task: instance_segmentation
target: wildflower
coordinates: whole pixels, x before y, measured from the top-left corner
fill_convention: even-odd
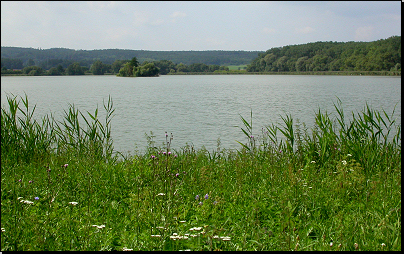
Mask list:
[[[204,199],[209,199],[207,198],[209,197],[207,193],[204,197],[206,198]]]
[[[383,243],[381,244],[382,248],[386,246],[385,243]],[[2,230],[3,230],[3,229],[2,228]]]
[[[346,160],[342,160],[342,164],[345,165],[347,164]]]
[[[339,250],[342,246],[342,244],[339,244],[338,247]]]
[[[20,182],[23,180],[21,179],[17,180]]]
[[[199,205],[203,205],[203,202],[199,202]]]
[[[79,203],[77,202],[70,202],[68,203],[74,206],[75,206]]]
[[[356,249],[360,248],[358,247],[360,246],[356,243],[354,243],[355,250]]]
[[[188,230],[192,231],[196,230],[194,231],[198,231],[202,230],[202,227],[194,227]]]
[[[224,241],[230,241],[231,239],[231,237],[226,236],[224,237],[219,237]]]
[[[213,204],[216,205],[217,203],[217,201],[214,201]]]
[[[34,202],[26,200],[22,200],[19,202],[22,202],[26,204],[34,204]]]
[[[156,157],[153,155],[150,157],[153,159]]]
[[[168,152],[168,155],[171,155],[171,152]]]
[[[151,237],[160,238],[162,236],[160,235],[151,235]]]
[[[19,200],[23,198],[24,197],[18,197],[17,200]]]
[[[31,179],[29,182],[30,183],[32,183]]]
[[[164,150],[163,155],[166,155],[166,152]]]
[[[312,164],[317,163],[315,161],[311,161]]]
[[[177,174],[174,176],[178,177],[179,175],[179,173],[175,173]]]
[[[174,156],[175,157],[177,157],[176,153]]]
[[[61,167],[67,168],[68,166],[68,164],[65,164]]]
[[[35,200],[39,200],[39,197],[35,197]]]
[[[1,232],[5,232],[5,228],[1,228]]]
[[[99,225],[101,226],[96,225],[92,225],[92,227],[98,227],[96,228],[100,229],[105,227],[105,225]]]
[[[178,221],[181,223],[186,223],[186,221]]]
[[[333,242],[330,242],[330,247],[334,246],[333,245]]]
[[[133,249],[129,249],[125,247],[124,246],[122,250],[125,251],[133,251]]]
[[[347,154],[348,158],[349,157],[353,156],[351,154]]]
[[[164,196],[166,194],[164,193],[158,193],[157,196]]]
[[[196,195],[195,199],[198,200],[199,199],[199,195]]]

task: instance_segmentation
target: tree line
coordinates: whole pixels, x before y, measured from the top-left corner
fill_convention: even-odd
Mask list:
[[[99,60],[97,60],[90,65],[90,68],[81,65],[80,62],[74,62],[65,67],[61,64],[56,65],[58,66],[46,69],[36,65],[34,61],[31,62],[32,65],[27,66],[19,70],[7,69],[2,63],[1,74],[22,74],[31,76],[50,75],[80,75],[91,74],[96,75],[113,74],[124,77],[129,77],[134,76],[138,77],[145,76],[154,76],[179,73],[199,73],[204,72],[206,73],[218,71],[229,71],[229,68],[225,66],[213,65],[209,65],[201,63],[195,63],[187,65],[182,63],[176,64],[169,60],[163,60],[150,62],[146,61],[140,64],[135,56],[130,60],[116,60],[111,64],[106,64]]]
[[[317,42],[298,45],[293,45],[270,49],[264,53],[260,53],[247,67],[247,72],[298,72],[321,71],[401,71],[401,36],[393,36],[386,39],[370,42]]]
[[[1,47],[2,68],[4,66],[8,69],[21,69],[30,65],[36,65],[47,70],[60,64],[65,68],[74,62],[79,62],[81,66],[85,66],[89,68],[97,59],[106,64],[111,64],[117,60],[132,59],[135,55],[140,63],[147,61],[150,62],[164,60],[169,60],[177,64],[182,63],[188,65],[195,63],[203,63],[207,65],[243,65],[249,63],[263,51],[224,51],[220,50],[202,51],[158,51],[136,50],[113,49],[95,50],[77,50],[61,48],[41,49],[13,47]],[[32,61],[36,64],[29,64],[29,61]]]

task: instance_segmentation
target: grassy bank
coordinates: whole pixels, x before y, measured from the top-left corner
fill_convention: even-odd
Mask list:
[[[27,98],[9,97],[7,107],[1,108],[1,250],[230,250],[401,250],[401,123],[394,122],[394,114],[371,109],[365,105],[363,111],[344,113],[340,101],[335,104],[336,116],[317,110],[314,129],[308,130],[303,123],[298,125],[290,115],[284,116],[281,123],[271,123],[259,133],[252,133],[253,115],[241,117],[245,140],[241,140],[237,152],[219,147],[213,151],[195,150],[190,146],[172,150],[173,135],[166,133],[166,145],[156,148],[153,133],[146,137],[147,149],[146,153],[124,158],[113,151],[110,123],[114,112],[111,98],[104,103],[105,119],[98,119],[98,108],[92,113],[82,113],[72,105],[66,111],[63,121],[55,121],[51,115],[35,121],[33,107],[29,106]],[[286,139],[278,138],[281,132]]]

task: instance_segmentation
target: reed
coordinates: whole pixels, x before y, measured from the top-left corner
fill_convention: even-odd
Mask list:
[[[111,97],[104,105],[106,113],[105,121],[99,121],[98,112],[82,114],[74,105],[69,105],[62,121],[55,121],[52,116],[43,118],[41,123],[35,122],[33,109],[28,108],[28,98],[8,97],[8,108],[2,108],[1,115],[1,250],[188,250],[401,250],[401,123],[396,122],[394,114],[375,110],[366,105],[362,111],[344,115],[340,99],[334,104],[335,112],[324,112],[318,109],[313,127],[309,129],[289,115],[282,117],[282,122],[262,127],[260,135],[253,133],[253,118],[252,109],[248,121],[240,115],[242,126],[241,132],[247,137],[237,150],[221,149],[219,139],[217,150],[196,149],[188,145],[177,150],[172,148],[174,135],[166,133],[166,142],[161,146],[155,145],[153,132],[146,136],[147,148],[144,154],[138,153],[126,157],[114,151],[111,136],[111,121],[114,111]]]

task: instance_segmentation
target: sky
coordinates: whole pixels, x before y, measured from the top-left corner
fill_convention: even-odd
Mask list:
[[[335,41],[339,42],[356,41],[375,41],[397,35],[401,37],[401,1],[256,1],[211,1],[168,1],[164,2],[158,1],[116,1],[108,2],[80,1],[76,2],[68,1],[1,1],[1,46],[5,46],[48,49],[53,48],[66,48],[79,50],[108,49],[122,49],[164,51],[183,51],[224,50],[265,51],[272,48],[321,41]]]

